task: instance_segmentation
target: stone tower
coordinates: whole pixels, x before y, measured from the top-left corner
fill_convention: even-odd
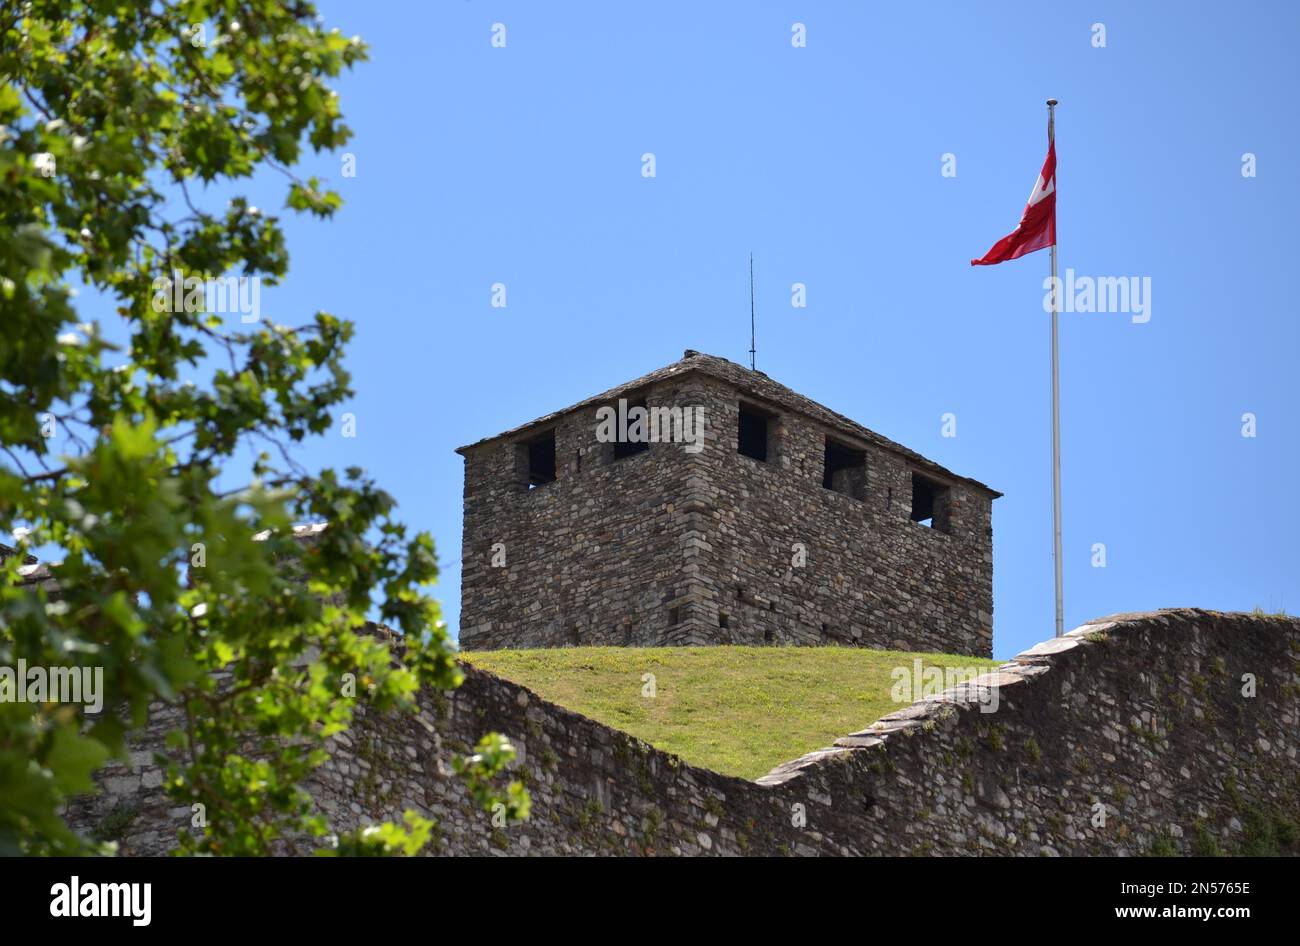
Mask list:
[[[688,350],[682,360],[560,411],[457,450],[465,459],[461,646],[464,650],[579,645],[833,644],[991,656],[992,628],[991,505],[1001,493],[939,465],[753,371],[726,360]]]

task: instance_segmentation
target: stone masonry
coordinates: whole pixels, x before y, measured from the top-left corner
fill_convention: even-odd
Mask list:
[[[722,359],[688,350],[682,360],[595,397],[459,450],[465,460],[461,643],[464,650],[568,645],[837,644],[990,656],[992,633],[992,501],[1001,494],[972,479],[962,477],[753,371]],[[618,407],[703,412],[698,450],[668,434],[690,435],[689,425],[662,427],[663,439],[645,445],[605,442],[597,437],[601,409]]]
[[[1300,620],[1181,609],[1108,617],[1038,645],[976,680],[904,705],[875,723],[750,781],[700,769],[616,730],[541,699],[525,688],[470,666],[459,690],[422,693],[419,716],[361,712],[352,730],[335,738],[331,757],[307,788],[340,830],[395,819],[408,807],[438,821],[434,854],[798,855],[988,855],[1295,854],[1300,843]],[[190,822],[190,809],[166,800],[153,754],[174,722],[160,705],[146,732],[132,741],[131,763],[99,776],[103,791],[74,802],[67,815],[75,827],[120,840],[123,855],[163,854]],[[532,815],[527,822],[502,828],[472,802],[447,763],[491,730],[507,735],[519,752],[515,772],[532,794]],[[996,705],[984,698],[996,687]]]

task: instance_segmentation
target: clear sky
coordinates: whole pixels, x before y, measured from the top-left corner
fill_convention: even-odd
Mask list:
[[[1042,309],[1048,252],[989,268],[968,265],[1015,226],[1046,151],[1046,98],[1057,97],[1059,265],[1080,275],[1150,277],[1149,322],[1124,313],[1064,313],[1061,334],[1066,629],[1109,612],[1171,606],[1300,611],[1296,307],[1289,284],[1299,206],[1295,117],[1300,9],[1296,4],[720,2],[716,3],[330,2],[321,5],[326,22],[369,42],[373,59],[337,84],[354,137],[355,177],[342,177],[340,155],[313,157],[302,166],[340,189],[347,204],[333,222],[286,216],[292,263],[285,285],[263,292],[263,311],[285,323],[321,308],[354,320],[355,439],[336,432],[302,448],[309,466],[363,464],[398,498],[406,521],[435,535],[444,571],[437,593],[453,632],[458,619],[462,462],[453,450],[676,360],[688,346],[744,363],[749,345],[748,253],[755,253],[759,369],[800,392],[1006,495],[994,504],[995,656],[1007,657],[1053,633],[1048,315]],[[261,199],[274,210],[284,197],[278,177]],[[793,283],[806,284],[807,308],[791,306]],[[491,307],[493,283],[506,284],[506,308]],[[806,24],[806,48],[792,46],[793,24]],[[943,414],[956,415],[956,437],[942,436]],[[1256,437],[1242,436],[1244,413],[1256,415]],[[494,23],[505,24],[505,48],[492,46]],[[1243,176],[1243,154],[1255,154],[1256,177]],[[642,176],[645,153],[655,154],[655,178]],[[1105,544],[1106,567],[1094,567],[1094,543]],[[943,176],[944,155],[955,156],[956,176]]]

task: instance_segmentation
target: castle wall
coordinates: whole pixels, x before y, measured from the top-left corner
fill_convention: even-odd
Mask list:
[[[911,521],[912,466],[898,454],[844,436],[801,415],[742,396],[711,378],[696,387],[717,437],[707,450],[685,459],[700,487],[700,530],[709,552],[701,557],[702,575],[709,590],[703,636],[711,643],[850,644],[879,648],[992,656],[992,559],[991,498],[956,480],[948,484],[942,530]],[[865,452],[865,484],[858,499],[822,485],[827,435]],[[738,453],[735,447],[741,402],[769,408],[775,416],[769,425],[771,452],[766,463]]]
[[[687,470],[680,460],[681,446],[659,445],[635,455],[615,460],[612,444],[596,442],[596,409],[568,413],[556,423],[556,481],[529,490],[519,443],[499,442],[472,449],[466,454],[462,567],[461,649],[577,645],[642,646],[690,642],[680,625],[690,583],[688,521],[681,502],[687,488]],[[677,383],[668,383],[647,392],[648,406],[681,401]],[[504,553],[504,565],[493,565],[493,552]]]
[[[1300,822],[1300,621],[1189,610],[1112,617],[1033,648],[978,682],[904,707],[863,731],[779,767],[755,783],[692,766],[483,671],[468,667],[465,684],[451,694],[424,694],[420,718],[364,715],[316,778],[312,791],[340,828],[349,828],[415,808],[440,822],[435,854],[881,855],[1136,855],[1154,853],[1295,853]],[[532,817],[520,826],[495,827],[447,770],[448,753],[470,747],[487,731],[504,732],[521,751],[517,771],[532,792]],[[107,793],[77,805],[75,823],[93,828],[123,804],[142,813],[120,830],[125,854],[160,853],[188,810],[169,811],[149,762],[104,777]],[[996,711],[981,712],[980,691],[997,685]]]
[[[522,445],[501,440],[466,449],[461,642],[464,650],[573,644],[841,644],[990,656],[992,632],[991,495],[957,479],[936,483],[946,491],[933,528],[911,521],[913,463],[897,453],[854,439],[797,412],[740,393],[723,381],[696,372],[646,388],[647,406],[693,407],[705,411],[705,445],[696,453],[677,443],[652,444],[647,452],[615,461],[610,445],[597,443],[595,407],[564,414],[556,424],[557,480],[530,490],[521,481]],[[767,463],[736,452],[740,402],[772,411]],[[823,486],[825,443],[828,435],[865,455],[862,469],[846,472],[857,497]],[[504,549],[505,566],[492,565],[493,548]]]

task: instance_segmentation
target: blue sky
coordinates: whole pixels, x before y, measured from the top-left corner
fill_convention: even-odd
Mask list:
[[[354,320],[355,439],[333,433],[301,450],[309,466],[363,464],[399,499],[406,522],[434,533],[445,570],[437,592],[453,632],[458,618],[462,462],[453,450],[678,359],[688,346],[744,363],[749,345],[748,254],[755,253],[759,368],[789,386],[1007,495],[994,504],[995,656],[1006,657],[1053,634],[1048,317],[1042,307],[1047,251],[992,268],[968,265],[1015,225],[1046,151],[1046,97],[1057,97],[1059,264],[1081,275],[1151,277],[1150,321],[1136,325],[1127,313],[1065,313],[1061,333],[1066,628],[1107,612],[1187,605],[1224,609],[1300,609],[1296,354],[1300,340],[1289,279],[1300,199],[1295,171],[1298,7],[1280,3],[1221,8],[1189,3],[543,3],[448,0],[436,3],[322,3],[325,21],[370,43],[372,60],[338,82],[357,176],[342,178],[340,155],[314,156],[301,169],[328,178],[347,202],[333,222],[286,216],[292,266],[286,283],[262,295],[267,317],[293,324],[320,308]],[[268,209],[282,205],[282,179],[250,191]],[[794,282],[807,285],[807,308],[790,306]],[[956,414],[957,437],[941,437],[941,415]],[[806,24],[807,48],[791,46],[793,23]],[[490,306],[495,282],[506,284],[507,308]],[[1257,437],[1242,437],[1243,413],[1257,415]],[[491,46],[493,23],[506,24],[506,48]],[[641,176],[643,153],[656,155],[656,178]],[[1094,542],[1106,545],[1106,567],[1092,567]],[[941,175],[943,154],[956,155],[956,177]],[[1241,174],[1246,152],[1256,155],[1257,177]],[[1094,23],[1105,24],[1105,48],[1093,46]]]

